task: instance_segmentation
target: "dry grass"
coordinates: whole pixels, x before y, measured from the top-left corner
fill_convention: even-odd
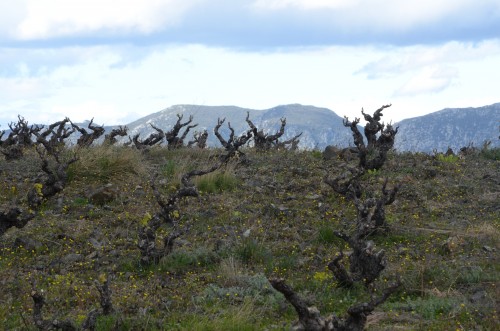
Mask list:
[[[88,148],[78,150],[79,161],[70,166],[69,173],[70,179],[106,182],[114,180],[125,180],[132,176],[143,176],[148,172],[148,168],[144,166],[143,158],[138,150],[130,148],[123,148],[112,146],[96,146],[98,147]]]
[[[288,330],[297,315],[280,295],[265,289],[265,277],[282,277],[325,315],[333,312],[342,317],[351,304],[370,299],[365,288],[346,290],[336,288],[331,276],[314,279],[329,272],[325,267],[339,251],[343,243],[331,235],[336,230],[349,231],[356,216],[354,205],[334,193],[323,181],[325,174],[333,178],[342,170],[338,163],[322,160],[318,152],[272,152],[264,154],[248,152],[249,165],[233,164],[217,173],[197,178],[196,183],[215,183],[220,175],[224,184],[235,178],[238,184],[228,189],[205,191],[199,197],[182,200],[178,206],[180,227],[190,229],[178,241],[172,253],[157,266],[145,267],[138,263],[137,235],[140,223],[146,213],[152,215],[159,210],[149,184],[152,175],[157,172],[159,188],[168,190],[185,173],[194,169],[205,169],[217,162],[217,151],[152,149],[144,155],[132,148],[97,147],[79,151],[80,159],[69,169],[72,179],[62,193],[46,202],[33,220],[24,229],[10,228],[0,241],[0,325],[9,330],[34,329],[31,317],[32,302],[29,297],[34,283],[46,293],[47,303],[43,310],[46,317],[57,316],[79,320],[98,305],[99,294],[93,284],[102,272],[115,275],[111,285],[116,313],[100,320],[101,330],[140,330],[145,328],[159,330]],[[499,226],[497,203],[491,197],[497,194],[498,163],[474,156],[451,164],[433,163],[431,156],[391,154],[391,158],[384,168],[362,178],[367,194],[380,194],[381,183],[387,176],[391,186],[403,177],[404,183],[395,203],[386,209],[390,232],[373,238],[375,246],[386,251],[388,266],[375,288],[381,291],[396,273],[405,285],[383,305],[378,308],[369,328],[384,330],[401,328],[413,330],[494,329],[498,326],[496,298],[500,281],[498,266]],[[23,204],[23,196],[37,172],[21,173],[0,159],[0,205]],[[120,198],[100,206],[90,205],[81,192],[110,181],[120,193]],[[18,162],[18,166],[39,164],[37,154],[27,154],[27,158]],[[32,240],[30,250],[13,246],[17,238]],[[158,231],[158,241],[173,230],[166,225]],[[447,242],[450,249],[442,249]]]

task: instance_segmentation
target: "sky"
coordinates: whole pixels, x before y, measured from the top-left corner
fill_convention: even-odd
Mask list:
[[[21,114],[29,123],[49,124],[67,117],[76,122],[93,119],[98,125],[126,124],[141,117],[177,104],[232,105],[254,109],[267,109],[280,105],[296,103],[329,108],[340,116],[360,117],[361,108],[371,112],[385,104],[393,105],[384,111],[384,120],[394,122],[451,107],[478,107],[500,102],[500,0],[138,0],[0,0],[0,131]]]

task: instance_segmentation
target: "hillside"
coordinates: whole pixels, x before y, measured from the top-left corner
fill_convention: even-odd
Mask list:
[[[192,131],[200,131],[207,130],[209,134],[208,144],[213,147],[219,147],[220,143],[212,133],[218,118],[226,118],[226,124],[220,129],[224,134],[228,134],[227,123],[229,121],[238,135],[250,129],[245,121],[248,111],[252,121],[266,132],[275,133],[281,124],[280,119],[284,117],[288,120],[283,140],[288,139],[302,132],[300,147],[309,149],[326,147],[330,141],[334,141],[346,147],[351,135],[342,125],[342,118],[328,109],[295,104],[279,106],[270,109],[262,110],[247,109],[233,106],[211,106],[177,105],[152,114],[127,124],[130,136],[140,133],[141,137],[146,137],[155,131],[150,127],[150,123],[160,128],[170,128],[176,123],[178,114],[183,116],[183,122],[187,120],[191,114],[194,118],[193,123],[199,125]]]
[[[269,283],[267,278],[283,278],[310,305],[315,305],[322,314],[346,315],[347,309],[357,303],[370,301],[368,290],[360,284],[349,289],[340,288],[326,265],[342,251],[348,255],[351,250],[333,231],[351,232],[356,215],[355,206],[324,183],[325,177],[333,178],[345,172],[347,162],[339,158],[326,160],[316,151],[258,153],[246,149],[248,162],[233,161],[222,169],[193,180],[200,195],[181,199],[172,213],[179,223],[175,229],[165,225],[158,230],[157,244],[161,245],[160,239],[179,231],[171,252],[152,265],[141,264],[139,231],[160,209],[151,184],[153,174],[158,191],[166,198],[179,190],[183,174],[196,169],[207,169],[216,162],[220,150],[168,150],[156,146],[146,154],[127,147],[94,147],[68,150],[64,159],[77,155],[79,159],[67,168],[68,181],[62,192],[43,202],[32,219],[22,228],[10,227],[0,239],[0,325],[6,330],[37,330],[34,321],[70,321],[80,327],[92,310],[100,310],[100,291],[108,287],[113,310],[96,318],[96,330],[288,330],[297,317],[293,307]],[[491,330],[500,328],[498,317],[500,279],[498,251],[500,247],[500,162],[492,159],[498,150],[477,150],[461,159],[453,156],[400,153],[391,153],[383,169],[365,173],[361,178],[364,198],[380,196],[383,182],[387,177],[389,188],[402,184],[395,201],[385,209],[389,230],[371,237],[376,248],[384,250],[387,265],[381,276],[370,288],[379,294],[399,276],[402,286],[368,317],[368,330]],[[26,194],[41,180],[41,163],[37,153],[32,149],[21,159],[8,162],[0,158],[0,211],[16,205],[27,210]],[[285,114],[295,121],[288,109],[278,108],[262,118],[272,122]],[[43,309],[32,304],[36,294],[44,297]],[[236,125],[247,112],[234,108]]]
[[[446,109],[423,116],[404,120],[396,124],[401,128],[396,143],[396,149],[403,151],[414,151],[431,152],[434,150],[441,151],[445,151],[450,147],[456,152],[462,147],[472,145],[476,147],[481,147],[485,141],[491,141],[494,146],[500,146],[500,102],[492,105],[476,108],[456,108]]]
[[[264,110],[247,109],[233,106],[211,106],[179,105],[170,107],[137,120],[128,124],[130,137],[140,132],[141,137],[146,137],[155,131],[150,127],[150,123],[160,128],[171,128],[177,120],[177,114],[183,115],[186,121],[192,114],[194,118],[193,122],[199,125],[193,130],[202,131],[206,129],[209,133],[208,145],[215,147],[221,146],[213,134],[213,129],[217,122],[217,118],[227,118],[238,135],[248,129],[245,119],[248,111],[252,121],[267,132],[274,133],[279,127],[281,118],[286,117],[287,125],[283,139],[291,138],[302,131],[299,146],[304,149],[323,149],[328,145],[332,143],[340,147],[347,147],[351,144],[351,132],[342,125],[343,118],[329,109],[297,104],[279,106]],[[491,141],[494,146],[500,146],[499,134],[500,116],[500,103],[477,108],[466,108],[446,109],[420,117],[407,119],[395,124],[400,127],[396,147],[400,151],[410,151],[431,152],[435,150],[443,152],[450,147],[455,151],[471,144],[476,147],[481,147],[485,141]]]

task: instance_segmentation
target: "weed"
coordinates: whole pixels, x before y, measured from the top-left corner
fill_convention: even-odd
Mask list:
[[[219,257],[213,252],[205,248],[201,247],[192,251],[182,250],[175,250],[170,254],[163,258],[159,265],[159,270],[163,271],[176,272],[184,272],[191,269],[198,267],[206,267],[214,264],[218,261]]]
[[[482,149],[481,148],[480,154],[483,158],[491,160],[498,161],[500,160],[500,148],[491,148],[487,147]]]
[[[444,297],[430,296],[424,299],[420,297],[415,299],[408,299],[403,303],[386,303],[386,309],[391,310],[400,310],[413,311],[421,317],[428,320],[448,318],[458,311],[462,302],[461,298],[457,297]]]
[[[444,163],[448,163],[453,164],[458,162],[459,158],[459,157],[453,154],[447,155],[442,154],[438,154],[437,156],[437,160]]]
[[[87,205],[88,203],[88,199],[86,198],[81,197],[77,197],[73,200],[72,204],[73,206],[78,207],[82,207]]]
[[[225,191],[230,191],[234,190],[237,186],[239,182],[236,177],[232,174],[226,171],[227,172],[223,172],[211,173],[197,179],[195,182],[199,191],[207,193],[219,193]]]
[[[486,276],[487,276],[485,272],[481,267],[477,266],[470,266],[468,267],[464,267],[460,272],[457,278],[457,283],[460,284],[475,284],[479,283],[483,280],[485,280]]]
[[[100,146],[89,149],[85,149],[85,155],[81,155],[79,160],[68,167],[68,178],[70,181],[75,180],[83,180],[87,179],[93,181],[108,182],[112,179],[124,179],[128,176],[144,174],[145,169],[140,152],[136,150],[123,147],[109,146]]]
[[[208,312],[206,316],[201,318],[197,317],[192,317],[180,322],[175,326],[169,326],[168,329],[174,329],[200,331],[217,331],[221,330],[234,331],[249,331],[266,329],[264,325],[268,325],[269,322],[262,318],[262,308],[257,305],[252,299],[244,299],[240,305],[226,307],[214,306],[212,308],[212,313]]]
[[[334,230],[331,226],[321,226],[318,230],[318,241],[321,243],[327,244],[340,243],[342,239],[340,239],[335,235]]]
[[[233,304],[241,302],[247,299],[251,299],[252,301],[261,305],[273,305],[283,300],[280,294],[272,288],[267,279],[263,274],[248,275],[248,274],[241,273],[234,277],[231,283],[224,282],[225,285],[215,284],[210,284],[206,287],[201,296],[196,299],[198,303],[212,304],[216,302],[223,302]]]
[[[173,178],[176,173],[176,170],[177,166],[175,161],[173,160],[169,160],[161,167],[161,171],[166,177],[171,178]]]
[[[316,158],[317,159],[322,159],[323,157],[323,155],[321,151],[317,150],[312,150],[311,153],[312,157]]]
[[[236,249],[235,253],[238,258],[245,264],[256,263],[263,263],[269,260],[271,256],[268,250],[264,246],[253,239],[248,238],[244,238],[240,244]]]

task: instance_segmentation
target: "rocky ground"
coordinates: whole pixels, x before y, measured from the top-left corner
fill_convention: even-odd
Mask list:
[[[200,196],[182,198],[172,212],[177,221],[175,229],[164,224],[157,232],[157,243],[178,229],[182,234],[174,242],[172,251],[156,264],[142,265],[138,233],[160,209],[151,186],[153,174],[159,191],[166,199],[180,189],[182,175],[192,170],[206,169],[217,162],[219,150],[168,150],[156,147],[144,154],[130,148],[96,147],[88,149],[67,151],[68,157],[76,152],[80,159],[68,168],[68,183],[62,192],[45,200],[25,227],[8,229],[0,239],[0,325],[6,330],[36,330],[41,322],[67,321],[77,328],[82,328],[92,310],[101,311],[104,288],[109,289],[112,310],[97,315],[95,325],[99,330],[287,330],[298,319],[294,309],[268,282],[268,278],[283,278],[311,306],[316,306],[323,315],[345,316],[348,308],[381,292],[398,277],[403,285],[368,317],[368,330],[490,330],[500,328],[498,318],[499,292],[500,162],[496,151],[476,151],[464,157],[405,153],[392,153],[382,169],[365,173],[361,178],[364,198],[380,196],[383,183],[388,178],[388,187],[401,186],[394,203],[385,208],[388,232],[373,235],[373,245],[385,251],[387,267],[369,290],[361,285],[348,289],[339,288],[327,265],[341,250],[348,255],[350,247],[335,235],[335,231],[352,231],[356,217],[355,206],[324,183],[325,178],[334,178],[357,163],[335,156],[325,159],[319,151],[247,153],[247,163],[236,159],[219,171],[193,179]],[[27,151],[21,160],[0,161],[0,211],[18,206],[28,213],[26,194],[43,179],[37,152]],[[45,300],[40,309],[33,303],[39,293]]]

